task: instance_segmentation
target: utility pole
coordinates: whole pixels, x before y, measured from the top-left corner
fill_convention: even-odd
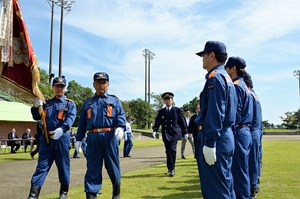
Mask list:
[[[143,55],[145,58],[145,102],[149,102],[147,103],[150,104],[150,94],[151,96],[150,87],[150,60],[152,60],[155,55],[155,54],[150,51],[151,50],[146,49],[144,50],[143,51]],[[148,128],[150,128],[150,118],[148,118]]]
[[[50,46],[49,61],[49,84],[51,84],[52,79],[54,76],[54,74],[52,72],[52,54],[53,38],[53,26],[54,10],[54,1],[51,1],[51,23],[50,38]]]
[[[299,83],[299,97],[300,95],[300,70],[294,70],[294,73],[293,73],[296,78],[298,79]]]
[[[47,0],[52,3],[51,9],[52,14],[51,21],[51,29],[50,48],[50,53],[49,70],[49,74],[50,76],[49,83],[54,75],[52,73],[52,46],[53,22],[54,4],[55,4],[61,7],[61,11],[60,28],[60,37],[59,56],[59,77],[62,77],[62,53],[63,35],[63,20],[64,10],[68,11],[67,12],[71,11],[72,4],[76,3],[75,2],[75,0]],[[51,61],[51,66],[50,64]]]

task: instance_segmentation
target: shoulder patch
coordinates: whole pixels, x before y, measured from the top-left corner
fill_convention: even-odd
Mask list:
[[[115,95],[111,94],[107,94],[110,96],[115,97],[118,99],[120,99]]]
[[[240,80],[235,80],[234,83],[235,85],[239,84]]]
[[[214,76],[217,71],[217,69],[214,70],[210,73],[208,78],[210,78],[214,77]]]
[[[69,101],[73,102],[74,101],[69,98],[64,98],[68,101]]]

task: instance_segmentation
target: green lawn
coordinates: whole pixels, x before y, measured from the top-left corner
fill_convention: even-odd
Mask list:
[[[172,178],[164,176],[165,168],[165,164],[156,165],[150,168],[129,172],[123,175],[122,178],[121,199],[190,199],[201,198],[201,193],[199,185],[199,180],[197,168],[195,160],[190,155],[187,160],[178,159],[176,165],[176,176]],[[261,182],[260,186],[261,192],[258,194],[257,199],[278,199],[276,198],[293,199],[300,198],[300,145],[300,141],[275,141],[267,140],[263,142],[263,164]],[[83,192],[83,186],[78,187],[71,187],[68,198],[71,199],[78,199],[85,198],[85,194]],[[102,195],[98,196],[98,198],[111,198],[111,185],[109,180],[104,180],[103,184]],[[45,199],[52,199],[57,198],[57,193],[55,193],[41,198]]]

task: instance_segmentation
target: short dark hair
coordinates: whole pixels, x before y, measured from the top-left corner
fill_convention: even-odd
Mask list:
[[[224,64],[226,62],[227,58],[227,53],[215,52],[214,51],[216,59],[218,62],[219,62]]]

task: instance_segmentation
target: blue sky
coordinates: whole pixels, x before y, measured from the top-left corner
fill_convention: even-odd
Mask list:
[[[202,67],[202,59],[194,54],[203,49],[207,40],[218,40],[224,42],[229,56],[239,56],[244,58],[247,63],[246,69],[252,76],[255,89],[260,98],[263,109],[263,119],[275,124],[281,124],[280,116],[284,116],[285,112],[298,110],[300,106],[299,87],[299,81],[293,75],[294,70],[300,70],[300,17],[299,13],[300,1],[296,0],[191,0],[125,0],[121,1],[113,0],[77,0],[69,13],[64,16],[64,24],[62,70],[62,74],[66,76],[67,81],[75,80],[83,86],[92,88],[92,77],[95,72],[104,71],[110,75],[110,84],[109,93],[117,95],[121,100],[144,99],[144,68],[145,61],[142,55],[145,48],[151,50],[155,55],[151,63],[151,92],[157,95],[169,90],[175,94],[174,100],[177,106],[181,106],[198,96],[204,85],[206,71]],[[19,0],[21,8],[30,36],[33,47],[39,61],[39,67],[48,71],[49,59],[50,21],[51,10],[47,0]],[[60,8],[55,6],[53,58],[53,72],[58,75],[60,16]]]

